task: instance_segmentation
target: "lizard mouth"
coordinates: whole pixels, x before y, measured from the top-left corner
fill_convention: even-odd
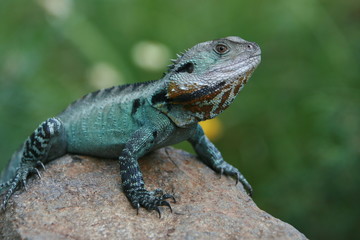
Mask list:
[[[238,76],[244,75],[252,69],[255,70],[256,68],[259,64],[261,60],[261,56],[262,55],[259,54],[251,56],[244,60],[232,62],[232,63],[225,67],[221,67],[213,70],[212,72],[219,72],[229,74],[228,78],[232,78]]]
[[[257,54],[252,56],[251,56],[246,59],[239,62],[235,63],[235,65],[239,64],[246,65],[244,66],[254,64],[258,65],[260,63],[261,59],[261,54]]]
[[[257,57],[261,57],[261,56],[260,52],[259,54],[257,54],[253,56],[249,57],[252,58]]]

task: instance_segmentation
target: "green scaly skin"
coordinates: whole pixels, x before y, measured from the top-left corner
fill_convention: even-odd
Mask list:
[[[11,196],[19,185],[26,187],[26,181],[29,174],[34,173],[39,175],[38,166],[44,168],[44,164],[65,154],[78,154],[94,156],[104,158],[118,158],[123,190],[133,207],[137,209],[141,207],[159,212],[159,206],[168,206],[171,210],[170,203],[165,199],[176,199],[170,194],[164,193],[160,190],[148,191],[145,187],[142,175],[137,160],[147,153],[156,149],[181,142],[186,140],[190,142],[201,160],[218,173],[232,176],[243,184],[250,196],[253,190],[248,182],[238,170],[223,160],[221,154],[205,135],[198,122],[215,117],[228,107],[248,80],[260,61],[261,50],[256,43],[246,41],[238,37],[228,37],[220,39],[197,44],[176,59],[165,74],[160,80],[114,87],[93,92],[73,103],[64,111],[54,118],[49,118],[39,126],[12,157],[7,168],[3,172],[1,176],[0,192],[5,191],[4,198],[2,205],[4,209]]]

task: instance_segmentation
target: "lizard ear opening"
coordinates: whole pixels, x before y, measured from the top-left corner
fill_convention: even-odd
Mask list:
[[[194,64],[191,62],[187,62],[189,63],[186,63],[179,67],[176,71],[177,73],[182,72],[192,73],[194,70]]]

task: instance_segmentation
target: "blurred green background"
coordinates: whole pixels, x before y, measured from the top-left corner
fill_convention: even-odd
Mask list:
[[[254,187],[254,199],[260,208],[293,225],[311,239],[360,239],[360,147],[360,83],[359,79],[360,45],[360,2],[353,0],[276,0],[272,1],[236,0],[179,1],[169,0],[106,0],[102,1],[88,0],[0,0],[0,169],[4,166],[12,153],[42,121],[60,112],[72,101],[93,90],[113,85],[158,79],[175,54],[199,42],[237,34],[247,40],[258,42],[262,49],[262,62],[249,83],[229,109],[218,118],[222,128],[214,141],[227,161],[238,167]]]

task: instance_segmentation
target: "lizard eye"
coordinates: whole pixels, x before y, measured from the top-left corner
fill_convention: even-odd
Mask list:
[[[194,70],[194,64],[191,62],[189,62],[179,67],[176,71],[177,72],[183,72],[192,73]]]
[[[226,54],[224,53],[228,52],[229,49],[228,46],[227,46],[223,44],[217,44],[214,49],[218,54]]]

